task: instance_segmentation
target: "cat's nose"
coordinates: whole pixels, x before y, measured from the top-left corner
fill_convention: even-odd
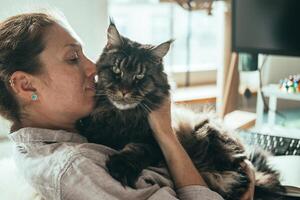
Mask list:
[[[122,89],[120,90],[122,97],[127,97],[129,95],[129,91],[125,89]]]

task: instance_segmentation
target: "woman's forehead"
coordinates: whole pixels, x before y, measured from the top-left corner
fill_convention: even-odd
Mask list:
[[[41,52],[40,59],[41,61],[48,70],[52,70],[53,66],[58,66],[65,57],[65,54],[66,56],[68,51],[69,53],[70,48],[74,48],[76,46],[77,48],[81,48],[81,47],[78,41],[64,28],[58,24],[54,24],[46,31],[45,38],[45,48],[42,53]]]
[[[46,34],[45,39],[46,44],[46,48],[52,48],[57,50],[62,49],[66,47],[71,45],[76,46],[81,46],[79,37],[72,31],[68,30],[60,25],[59,24],[55,24],[49,28]]]

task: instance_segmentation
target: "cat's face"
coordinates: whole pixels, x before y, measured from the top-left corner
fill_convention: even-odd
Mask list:
[[[108,29],[108,42],[101,55],[97,64],[98,86],[97,85],[98,101],[106,97],[115,108],[122,110],[132,109],[139,106],[147,111],[149,111],[158,106],[165,97],[168,96],[169,86],[166,75],[163,71],[162,59],[168,51],[172,41],[165,42],[158,46],[144,45],[132,41],[120,35],[112,22]]]

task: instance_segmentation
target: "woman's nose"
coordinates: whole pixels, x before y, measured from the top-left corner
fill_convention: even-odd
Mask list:
[[[88,77],[90,77],[90,76],[95,74],[96,72],[96,67],[95,63],[94,63],[90,60],[87,58],[87,59],[85,67],[85,72]]]

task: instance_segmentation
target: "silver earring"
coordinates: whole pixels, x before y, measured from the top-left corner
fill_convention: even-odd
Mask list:
[[[34,91],[31,96],[31,98],[34,102],[35,101],[38,99],[38,96]]]

